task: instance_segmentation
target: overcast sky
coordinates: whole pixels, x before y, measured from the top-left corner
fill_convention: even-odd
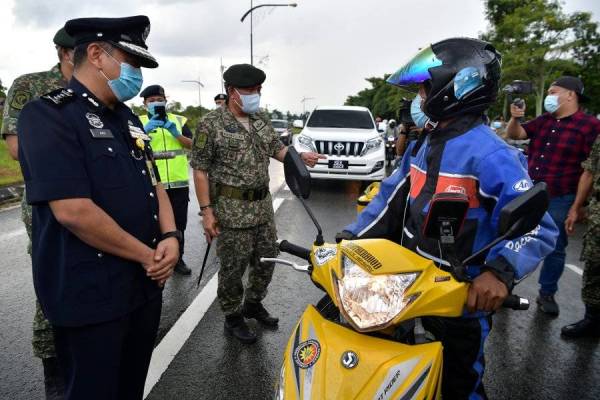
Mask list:
[[[338,105],[367,85],[363,78],[394,72],[422,46],[453,36],[476,36],[487,29],[481,0],[298,0],[298,7],[261,8],[254,13],[254,46],[255,64],[266,71],[267,79],[263,86],[262,105],[295,112],[302,111],[302,97],[314,97],[306,103],[307,109],[320,105]],[[213,97],[221,91],[220,72],[220,58],[225,66],[250,61],[249,17],[241,24],[240,17],[251,7],[249,0],[1,0],[2,20],[0,27],[0,78],[6,87],[18,76],[25,73],[49,69],[56,61],[52,40],[54,34],[68,19],[80,17],[111,17],[148,14],[152,25],[147,45],[160,63],[159,69],[144,69],[144,86],[158,83],[165,87],[169,99],[186,104],[198,105],[198,85],[180,82],[189,79],[199,80],[205,85],[201,93],[203,106],[214,107]],[[565,11],[591,11],[596,22],[600,16],[600,0],[566,0]],[[255,0],[254,4],[280,2]],[[134,103],[141,104],[139,97]]]

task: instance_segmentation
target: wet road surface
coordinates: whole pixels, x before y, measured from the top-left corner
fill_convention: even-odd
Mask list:
[[[218,265],[212,252],[200,289],[196,289],[196,281],[205,248],[198,221],[196,201],[191,193],[189,225],[186,236],[186,261],[194,271],[192,277],[175,276],[166,287],[157,349],[167,342],[177,342],[166,334],[183,325],[188,331],[176,346],[163,368],[159,359],[153,360],[151,371],[158,381],[150,387],[149,399],[264,399],[271,398],[282,360],[282,353],[292,329],[306,306],[319,300],[323,293],[313,286],[308,276],[278,264],[265,305],[270,311],[281,319],[278,330],[266,330],[251,321],[250,325],[257,331],[259,339],[255,345],[243,345],[223,333],[223,316],[216,302],[210,303],[212,297],[208,295],[197,325],[185,327],[182,315],[198,294],[207,295]],[[487,368],[484,383],[491,399],[600,399],[600,357],[597,340],[566,341],[560,338],[560,327],[579,319],[583,312],[580,296],[581,276],[567,267],[561,280],[557,300],[562,308],[559,318],[551,319],[538,312],[534,303],[528,311],[519,312],[502,310],[494,318],[494,326],[486,345]],[[0,213],[0,245],[3,256],[0,274],[0,399],[41,399],[43,391],[40,362],[31,353],[31,323],[34,307],[29,260],[24,251],[27,242],[18,217],[19,209]],[[324,230],[325,240],[329,241],[355,216],[355,201],[361,187],[357,183],[316,180],[309,203]],[[280,165],[272,165],[272,188],[279,237],[306,246],[312,242],[316,231],[299,202],[282,185],[282,174]],[[537,272],[518,285],[514,292],[534,300],[537,290]],[[568,247],[568,263],[582,268],[578,259],[581,243],[581,229]],[[282,255],[292,261],[294,256]]]

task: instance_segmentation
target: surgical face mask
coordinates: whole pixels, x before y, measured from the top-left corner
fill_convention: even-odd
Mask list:
[[[545,97],[544,102],[544,106],[545,110],[551,113],[553,113],[557,111],[560,105],[558,101],[558,96],[556,95],[549,95]]]
[[[427,123],[429,119],[424,113],[421,109],[421,104],[422,100],[421,96],[417,94],[417,95],[413,100],[411,104],[411,116],[415,125],[419,128],[424,128]]]
[[[143,84],[143,76],[140,68],[136,68],[124,62],[119,63],[115,58],[105,51],[108,56],[120,65],[120,74],[118,78],[111,80],[101,71],[102,75],[107,79],[108,84],[115,96],[120,102],[124,102],[133,98],[140,92]]]
[[[243,112],[247,114],[253,114],[259,111],[260,101],[260,94],[256,93],[247,95],[242,94],[236,89],[242,103],[240,106]]]
[[[166,101],[155,101],[153,102],[149,102],[146,107],[147,107],[148,113],[152,115],[152,116],[156,115],[156,107],[161,107],[159,106],[166,107]]]

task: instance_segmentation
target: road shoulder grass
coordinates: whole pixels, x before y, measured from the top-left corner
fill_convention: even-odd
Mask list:
[[[23,180],[20,168],[19,163],[15,161],[10,157],[6,144],[5,140],[0,140],[0,187],[13,184],[22,182]]]

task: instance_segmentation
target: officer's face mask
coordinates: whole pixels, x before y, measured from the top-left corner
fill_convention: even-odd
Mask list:
[[[155,101],[153,102],[149,102],[146,107],[147,107],[148,113],[153,116],[156,115],[156,107],[161,107],[159,106],[166,107],[166,101]]]
[[[413,100],[411,104],[411,116],[415,125],[419,128],[423,129],[429,120],[429,119],[424,113],[421,109],[422,97],[418,94]]]
[[[140,92],[143,84],[143,76],[140,68],[136,68],[124,62],[120,62],[104,50],[103,50],[110,58],[120,65],[120,76],[116,79],[109,79],[101,69],[100,72],[107,80],[108,84],[115,96],[120,102],[124,102],[133,98]]]
[[[241,105],[238,103],[243,112],[247,114],[253,114],[259,111],[260,101],[260,93],[248,94],[249,95],[242,94],[236,89],[235,89],[239,96],[242,103]]]

